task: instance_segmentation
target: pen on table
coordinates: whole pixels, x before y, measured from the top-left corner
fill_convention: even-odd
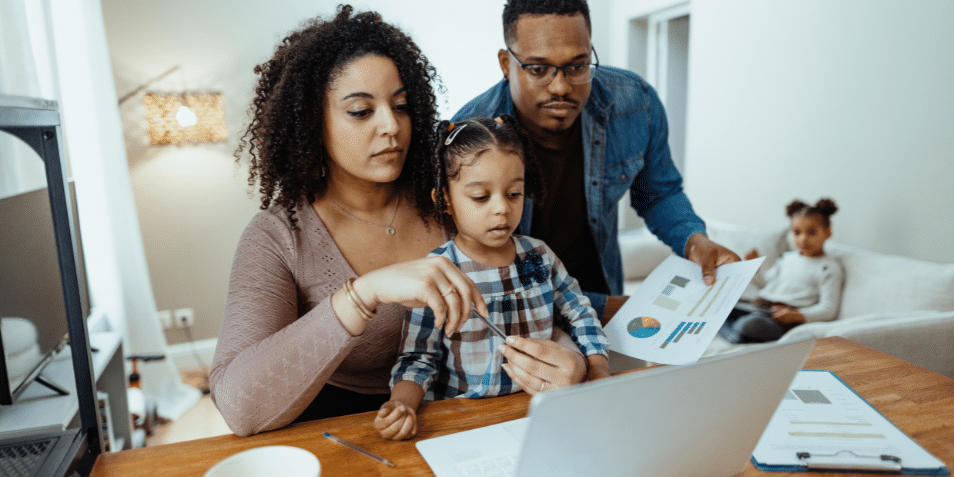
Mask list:
[[[375,460],[391,467],[395,467],[395,465],[391,462],[378,455],[357,446],[349,442],[335,436],[325,431],[324,437],[336,443],[346,446]]]

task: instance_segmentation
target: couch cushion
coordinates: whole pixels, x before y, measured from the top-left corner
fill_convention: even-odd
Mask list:
[[[954,311],[954,264],[937,264],[877,253],[854,247],[840,246],[831,248],[831,254],[840,259],[845,269],[846,276],[840,311],[841,318],[873,313],[894,313],[921,310]]]
[[[799,325],[788,332],[778,340],[779,345],[808,339],[841,336],[933,371],[954,378],[954,330],[954,311],[939,312],[935,311],[914,311],[902,313],[872,313],[850,317],[830,322],[818,322]],[[752,344],[732,344],[717,335],[703,356],[709,356],[745,350]]]
[[[707,234],[710,239],[731,250],[742,257],[753,248],[757,249],[760,256],[764,256],[767,260],[763,263],[762,270],[767,270],[775,261],[779,257],[790,248],[787,238],[788,227],[767,229],[748,226],[744,226],[714,221],[707,221]]]
[[[817,336],[841,336],[925,368],[954,378],[954,349],[951,345],[954,341],[954,311],[939,312],[933,311],[915,311],[906,313],[884,314],[870,314],[833,322]],[[793,332],[801,327],[796,327]]]
[[[745,254],[754,248],[758,251],[759,256],[766,258],[760,267],[759,273],[747,287],[741,296],[742,300],[751,301],[758,297],[758,289],[765,285],[761,278],[775,263],[780,256],[787,251],[792,249],[788,236],[789,227],[774,229],[760,229],[755,227],[743,226],[712,221],[707,221],[707,234],[711,240],[731,250],[744,259]]]
[[[826,245],[826,251],[842,263],[845,269],[846,277],[838,319],[873,313],[890,313],[920,310],[954,311],[954,264],[937,264],[873,252],[829,241]],[[724,223],[716,221],[707,221],[707,232],[710,238],[742,256],[753,247],[767,258],[760,269],[764,274],[783,252],[794,249],[791,244],[787,228],[768,229]],[[627,283],[643,279],[671,253],[670,249],[646,230],[621,234],[620,239],[624,270]],[[760,284],[758,276],[742,295],[743,300],[757,297],[756,284]]]

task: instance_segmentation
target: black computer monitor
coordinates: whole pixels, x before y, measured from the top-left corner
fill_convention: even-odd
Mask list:
[[[14,327],[0,327],[0,397],[0,405],[11,405],[52,359],[55,352],[67,343],[68,334],[65,304],[56,247],[48,190],[41,188],[0,199],[0,317],[25,319],[35,327],[37,335],[35,346],[12,356],[14,343],[23,344],[24,335],[12,336],[9,330],[24,330],[24,322],[10,323]],[[74,184],[70,181],[69,188],[73,219],[74,249],[77,253],[76,262],[83,317],[88,318],[90,314],[90,302],[79,232],[79,223]]]

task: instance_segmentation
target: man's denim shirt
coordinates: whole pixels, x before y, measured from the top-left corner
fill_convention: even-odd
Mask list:
[[[650,230],[682,257],[688,239],[692,234],[705,231],[705,224],[694,212],[682,186],[682,178],[673,163],[668,144],[668,124],[663,106],[653,88],[635,73],[608,66],[600,66],[593,79],[590,97],[581,115],[584,150],[585,189],[589,225],[599,252],[606,281],[613,295],[621,295],[623,290],[623,273],[618,237],[618,203],[627,189],[631,190],[631,204]],[[465,105],[453,118],[454,122],[473,117],[496,117],[502,114],[515,115],[509,84],[503,80]],[[529,236],[533,203],[527,200],[517,233]],[[604,314],[607,295],[585,292],[600,317]]]

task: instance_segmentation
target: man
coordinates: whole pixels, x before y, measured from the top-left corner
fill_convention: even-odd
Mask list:
[[[517,232],[544,240],[558,255],[590,299],[605,325],[626,299],[621,296],[623,282],[621,256],[617,235],[617,203],[628,189],[631,193],[631,204],[652,232],[679,254],[701,265],[706,284],[713,284],[716,266],[739,260],[738,255],[706,238],[704,222],[694,212],[682,188],[682,179],[672,161],[668,144],[668,127],[663,107],[653,88],[633,72],[600,65],[592,44],[589,11],[585,0],[509,0],[503,12],[505,48],[497,53],[504,80],[464,106],[453,118],[457,121],[475,116],[494,117],[507,113],[516,116],[530,139],[530,150],[540,159],[547,188],[545,204],[536,207],[529,201],[525,201],[523,218]]]

